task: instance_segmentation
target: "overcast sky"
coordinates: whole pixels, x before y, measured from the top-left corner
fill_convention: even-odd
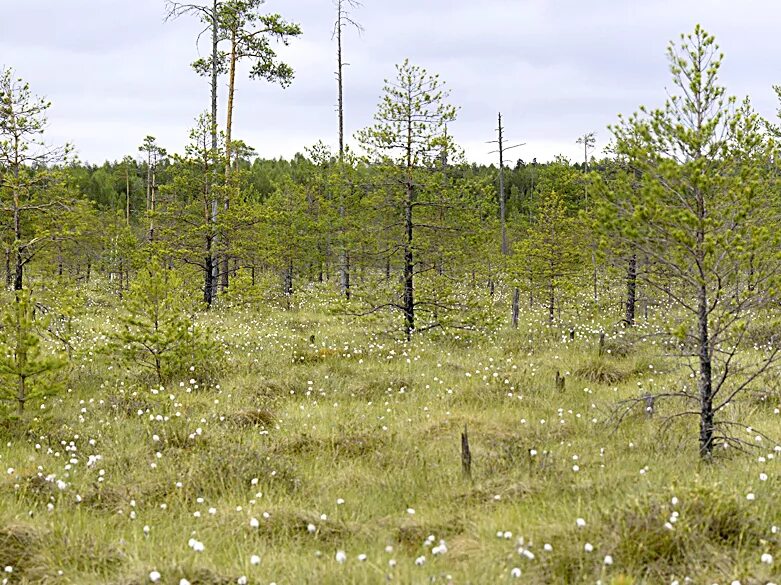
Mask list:
[[[560,153],[578,161],[582,156],[576,137],[595,130],[599,152],[610,140],[606,126],[615,121],[617,113],[633,113],[639,105],[660,106],[670,84],[665,55],[666,43],[699,23],[715,35],[726,56],[721,79],[732,95],[751,96],[758,110],[769,117],[777,110],[772,85],[781,82],[781,53],[778,49],[781,0],[405,0],[367,0],[353,16],[366,28],[362,36],[348,30],[345,39],[346,77],[345,82],[346,134],[370,124],[384,81],[404,58],[442,76],[451,91],[451,103],[460,107],[458,121],[450,129],[471,160],[489,161],[497,111],[502,111],[508,140],[527,142],[508,158],[547,160]],[[133,153],[148,133],[170,151],[181,151],[195,117],[209,106],[208,80],[198,77],[188,66],[200,54],[194,42],[201,25],[191,17],[164,23],[164,0],[0,0],[0,65],[13,67],[38,93],[51,99],[49,143],[73,142],[82,160],[99,163]],[[267,0],[266,8],[302,25],[304,35],[279,51],[297,72],[289,89],[238,77],[234,137],[243,139],[264,157],[289,157],[320,139],[333,146],[337,142],[335,63],[335,46],[330,36],[335,11],[332,0]]]

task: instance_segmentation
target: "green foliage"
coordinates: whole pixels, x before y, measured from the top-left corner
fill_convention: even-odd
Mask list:
[[[626,166],[599,185],[601,200],[597,207],[594,226],[608,239],[647,258],[649,266],[641,279],[650,286],[665,291],[679,310],[679,322],[669,324],[682,345],[690,349],[698,376],[698,391],[692,395],[701,408],[700,446],[703,457],[709,456],[714,446],[715,417],[757,374],[772,366],[778,354],[771,343],[760,360],[748,367],[731,368],[747,348],[754,311],[772,309],[781,290],[781,235],[776,227],[781,220],[775,171],[778,148],[747,100],[738,106],[718,80],[723,56],[712,37],[698,25],[691,35],[682,35],[679,43],[670,43],[667,54],[676,91],[659,110],[642,109],[612,128],[618,160]]]
[[[8,304],[2,314],[2,329],[0,329],[0,377],[3,381],[4,393],[0,395],[7,400],[15,400],[19,414],[23,412],[26,402],[32,398],[51,394],[55,386],[52,375],[65,365],[65,361],[59,356],[46,349],[42,344],[41,330],[47,326],[47,319],[35,316],[35,303],[30,292],[26,290],[16,291],[14,301]]]
[[[575,217],[568,215],[565,200],[557,191],[553,190],[544,195],[539,207],[535,224],[530,227],[525,239],[519,243],[515,248],[512,260],[512,272],[517,285],[523,289],[536,291],[547,307],[549,320],[553,322],[556,307],[560,307],[563,296],[573,292],[582,274],[584,256],[581,244],[583,231],[581,222]]]
[[[121,331],[112,335],[114,343],[109,346],[109,351],[117,351],[130,364],[136,364],[153,373],[157,383],[164,384],[177,377],[185,377],[192,367],[199,379],[208,381],[220,370],[221,356],[207,331],[195,323],[192,313],[195,307],[188,299],[182,279],[175,271],[165,268],[161,262],[155,261],[140,272],[125,299],[124,312],[120,317]]]
[[[272,40],[288,44],[290,38],[301,35],[301,29],[299,25],[287,22],[278,14],[262,14],[258,11],[265,0],[223,0],[218,7],[218,20],[221,31],[225,37],[231,39],[238,60],[246,59],[250,61],[249,76],[253,79],[264,79],[268,81],[277,82],[284,87],[289,85],[293,77],[293,70],[289,65],[279,60],[271,44]]]

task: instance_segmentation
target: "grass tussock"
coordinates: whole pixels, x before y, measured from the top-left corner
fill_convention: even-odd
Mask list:
[[[623,381],[630,377],[630,372],[618,366],[608,358],[601,356],[588,360],[577,368],[574,373],[577,377],[595,384],[614,385]]]
[[[670,575],[685,576],[702,574],[702,567],[709,567],[707,574],[714,578],[730,578],[740,556],[747,554],[758,556],[771,544],[748,505],[715,488],[696,487],[692,489],[648,495],[629,500],[621,506],[604,513],[593,526],[570,529],[555,548],[558,552],[547,560],[546,575],[553,582],[574,582],[590,571],[595,579],[605,571],[593,559],[601,559],[608,555],[627,572],[635,576],[636,582],[666,582]],[[586,543],[598,543],[593,551],[585,551]]]
[[[9,566],[22,573],[32,565],[35,557],[44,546],[46,534],[40,528],[26,524],[10,523],[0,527],[0,565],[4,567]]]

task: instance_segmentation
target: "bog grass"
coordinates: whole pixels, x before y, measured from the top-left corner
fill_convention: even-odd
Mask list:
[[[386,333],[381,321],[349,319],[324,310],[313,293],[290,310],[218,309],[205,317],[224,353],[226,367],[217,380],[202,381],[197,363],[188,376],[160,387],[101,353],[102,338],[115,324],[112,303],[103,303],[78,321],[77,361],[65,376],[65,391],[32,406],[22,421],[5,416],[0,427],[0,566],[7,583],[96,584],[129,585],[149,583],[152,571],[160,573],[159,583],[223,584],[524,583],[768,583],[781,571],[779,478],[776,445],[752,431],[757,427],[772,436],[779,428],[779,395],[771,384],[747,395],[729,413],[746,424],[735,432],[759,448],[747,455],[728,449],[707,465],[697,459],[696,420],[662,421],[681,405],[660,403],[653,418],[637,410],[616,429],[611,416],[618,401],[689,384],[688,371],[661,355],[654,322],[642,323],[635,332],[611,331],[603,355],[598,354],[599,323],[557,328],[530,312],[517,330],[429,335],[405,343]],[[471,480],[462,476],[459,435],[468,428],[473,460]],[[564,391],[555,390],[556,371],[567,379]]]

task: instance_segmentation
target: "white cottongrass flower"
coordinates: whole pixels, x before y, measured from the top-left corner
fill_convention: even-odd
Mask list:
[[[520,568],[516,567],[511,570],[511,576],[514,578],[520,578],[522,573]]]
[[[258,528],[260,524],[259,523],[258,519],[254,517],[252,517],[250,521],[250,526],[253,528]]]
[[[610,555],[606,555],[603,562],[604,562],[605,565],[612,565],[613,563],[613,557]]]
[[[335,557],[336,562],[341,564],[345,562],[347,558],[347,556],[344,550],[337,550]]]
[[[259,565],[261,561],[261,559],[259,555],[253,554],[250,558],[250,564],[253,565]]]
[[[582,518],[577,518],[576,521],[576,526],[581,528],[585,526],[586,524],[585,520]]]
[[[436,556],[444,554],[448,551],[448,549],[444,540],[440,540],[438,545],[432,548],[432,553],[435,557]]]
[[[534,553],[529,550],[525,548],[519,548],[518,551],[519,554],[532,561],[535,557]]]
[[[184,578],[183,578],[179,580],[179,585],[191,585],[191,582],[188,580]]]
[[[424,565],[426,561],[426,557],[422,555],[415,559],[415,564],[418,566],[422,566]]]
[[[161,574],[158,571],[154,570],[149,573],[149,580],[154,583],[158,582],[161,578]]]
[[[763,553],[760,558],[761,562],[768,565],[772,564],[774,559],[772,555],[768,553]]]
[[[593,551],[593,546],[592,544],[587,542],[584,546],[584,551],[589,553]]]
[[[358,561],[363,562],[367,560],[367,555],[363,553],[362,553],[357,556]]]

